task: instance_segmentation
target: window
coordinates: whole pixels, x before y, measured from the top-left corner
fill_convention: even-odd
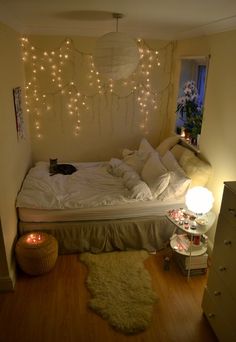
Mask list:
[[[202,120],[204,103],[206,83],[207,72],[208,62],[208,57],[186,57],[181,59],[181,66],[180,75],[179,88],[176,111],[177,114],[176,119],[176,132],[184,137],[192,143],[196,145],[197,143],[197,137],[200,135],[201,131]]]

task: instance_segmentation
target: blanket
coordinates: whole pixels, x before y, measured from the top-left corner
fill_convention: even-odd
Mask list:
[[[22,188],[18,195],[16,205],[17,207],[21,207],[43,209],[58,209],[75,208],[94,207],[108,205],[115,205],[130,202],[152,200],[152,194],[148,186],[140,177],[138,173],[122,161],[118,159],[111,159],[110,162],[84,163],[73,163],[77,170],[71,175],[67,175],[57,174],[51,177],[49,171],[49,163],[45,162],[38,162],[28,173],[23,183]]]

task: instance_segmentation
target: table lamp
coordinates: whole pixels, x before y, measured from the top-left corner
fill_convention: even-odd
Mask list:
[[[188,190],[185,198],[185,202],[188,209],[189,210],[197,215],[202,215],[208,213],[211,209],[213,205],[214,199],[212,193],[206,188],[201,186],[197,186],[192,188]]]

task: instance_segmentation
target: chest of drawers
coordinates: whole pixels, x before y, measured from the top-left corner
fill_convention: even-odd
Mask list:
[[[226,182],[224,188],[223,196],[221,206],[216,232],[213,252],[212,255],[212,265],[210,269],[207,285],[204,294],[202,304],[203,311],[219,340],[223,342],[228,341],[232,342],[236,340],[236,322],[235,318],[236,298],[236,182]]]

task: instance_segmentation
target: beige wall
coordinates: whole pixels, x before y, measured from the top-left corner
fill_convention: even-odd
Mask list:
[[[31,104],[30,109],[32,140],[33,161],[47,160],[51,157],[57,157],[61,161],[72,161],[76,160],[85,161],[108,160],[112,157],[120,157],[123,147],[137,148],[142,136],[146,136],[155,147],[165,133],[166,121],[168,117],[167,112],[168,95],[170,90],[168,85],[171,63],[171,45],[163,49],[169,42],[157,41],[148,42],[151,48],[161,48],[159,51],[161,64],[160,68],[153,68],[149,73],[153,91],[159,91],[166,89],[158,97],[158,108],[154,110],[154,105],[149,101],[149,114],[146,129],[142,130],[140,126],[144,121],[144,114],[138,110],[137,101],[137,95],[119,99],[109,93],[94,97],[98,92],[96,81],[93,86],[89,87],[89,78],[88,57],[78,52],[91,53],[94,48],[96,40],[92,38],[80,37],[72,37],[74,55],[67,60],[63,60],[64,64],[61,68],[62,84],[68,84],[73,80],[82,93],[92,97],[87,102],[90,109],[80,106],[81,129],[79,135],[75,137],[74,130],[76,119],[75,115],[69,115],[65,103],[69,96],[68,94],[61,95],[60,92],[55,95],[59,88],[50,82],[48,77],[50,70],[48,63],[42,60],[43,52],[46,51],[50,54],[52,50],[57,51],[65,37],[41,36],[30,36],[29,41],[35,48],[34,53],[37,58],[36,63],[40,60],[45,67],[45,71],[36,70],[39,81],[39,95],[43,92],[47,94],[51,92],[53,96],[46,96],[51,109],[47,111],[42,105],[43,99],[39,96],[39,102]],[[117,81],[113,92],[123,97],[130,93],[131,89],[129,85],[123,85],[122,81]],[[25,62],[26,68],[27,81],[31,81],[32,66]],[[38,140],[35,128],[35,120],[39,121],[42,137]],[[134,84],[142,82],[142,76],[138,72]],[[35,107],[41,108],[38,118],[35,113]],[[62,47],[63,56],[66,50]],[[32,96],[32,91],[29,100]]]
[[[235,153],[236,139],[235,129],[236,125],[235,105],[236,83],[236,67],[235,63],[236,59],[236,31],[211,36],[209,41],[211,57],[208,80],[204,124],[202,134],[202,150],[213,166],[213,176],[208,186],[213,190],[215,197],[215,208],[219,212],[223,189],[223,181],[236,181],[236,157]]]
[[[180,58],[187,55],[192,56],[196,56],[211,55],[209,66],[205,104],[204,117],[200,145],[200,149],[203,154],[209,161],[213,168],[213,175],[207,187],[213,192],[215,198],[214,209],[217,213],[219,212],[222,195],[224,181],[236,181],[236,159],[235,155],[236,137],[235,131],[236,125],[235,105],[236,83],[236,43],[236,31],[222,33],[195,39],[180,41],[177,44],[175,59],[174,88],[174,94],[172,100],[172,107],[174,112],[176,103],[179,74],[179,68]],[[209,233],[209,237],[212,244],[214,239],[215,227],[213,227]]]
[[[17,231],[17,219],[15,207],[15,200],[26,172],[30,164],[30,142],[28,132],[26,138],[18,141],[16,131],[16,125],[13,100],[12,91],[14,87],[20,86],[24,89],[23,76],[23,68],[21,59],[19,35],[8,27],[0,23],[0,44],[1,48],[0,61],[0,73],[1,77],[0,90],[0,115],[1,119],[0,132],[0,158],[1,162],[0,193],[0,248],[0,289],[5,287],[10,286],[10,280],[14,280],[14,259],[12,258],[13,246]],[[28,121],[27,116],[24,116],[27,132]]]

